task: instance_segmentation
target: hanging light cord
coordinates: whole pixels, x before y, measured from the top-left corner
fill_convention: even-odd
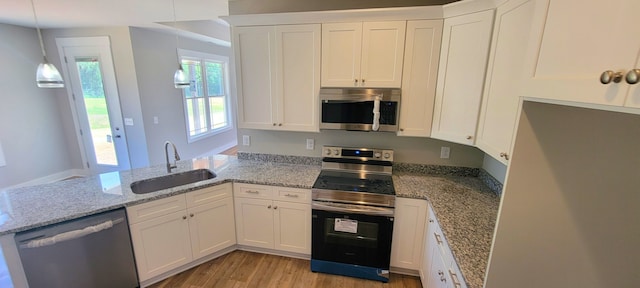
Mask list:
[[[178,45],[178,41],[177,26],[176,17],[175,0],[172,0],[173,12],[173,18],[174,30],[177,30],[173,32],[177,34],[175,34],[176,44],[176,50],[178,61],[179,66],[178,66],[182,71],[182,65],[180,61],[180,56],[177,50],[179,46]],[[32,1],[34,0],[30,0]]]
[[[42,52],[45,64],[46,63],[48,63],[44,46],[42,35],[39,27],[37,15],[35,10],[35,6],[33,0],[30,0],[32,5],[32,10],[34,15],[35,23],[39,39]]]

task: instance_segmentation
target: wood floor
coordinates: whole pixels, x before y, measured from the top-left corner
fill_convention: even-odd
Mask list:
[[[238,151],[238,146],[235,146],[231,148],[220,153],[220,154],[232,156],[236,156]]]
[[[271,287],[275,288],[298,287],[303,288],[322,287],[337,288],[341,287],[354,288],[384,287],[395,288],[401,287],[414,288],[419,288],[421,285],[418,277],[395,274],[391,274],[389,283],[311,272],[309,260],[305,260],[243,251],[235,251],[228,254],[200,265],[150,286],[154,288],[197,288],[204,287],[227,288],[254,287]]]

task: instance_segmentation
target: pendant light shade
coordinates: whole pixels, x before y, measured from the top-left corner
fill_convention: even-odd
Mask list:
[[[41,88],[60,88],[64,87],[64,83],[60,73],[57,69],[52,63],[48,63],[45,58],[45,62],[39,64],[37,68],[36,77],[37,86]]]
[[[60,88],[64,87],[64,82],[61,75],[56,67],[52,64],[48,62],[45,51],[42,37],[40,29],[38,23],[37,16],[35,10],[35,6],[32,0],[31,0],[32,8],[34,16],[35,23],[42,53],[43,57],[43,62],[38,65],[36,73],[36,82],[38,87],[43,88]]]
[[[188,88],[190,85],[189,77],[188,76],[185,72],[181,66],[179,66],[174,75],[174,84],[175,88],[184,89],[184,88]]]
[[[189,77],[185,71],[184,71],[180,62],[180,58],[179,54],[177,54],[178,62],[178,68],[175,72],[174,75],[174,87],[180,89],[182,89],[190,87],[190,81]],[[176,26],[175,0],[172,0],[174,24],[174,29],[175,29],[177,25]],[[177,50],[179,45],[178,44],[178,36],[176,33],[176,52]]]

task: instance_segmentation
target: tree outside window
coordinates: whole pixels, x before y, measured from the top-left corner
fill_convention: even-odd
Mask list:
[[[182,54],[181,63],[185,72],[189,75],[191,82],[190,87],[183,89],[185,112],[189,143],[201,138],[216,134],[221,131],[231,128],[229,111],[228,82],[228,58],[221,56],[181,50]]]

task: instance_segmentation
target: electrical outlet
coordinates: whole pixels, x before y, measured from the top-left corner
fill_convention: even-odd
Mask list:
[[[157,116],[154,116],[153,119],[154,124],[158,124],[159,122],[159,120]]]
[[[314,148],[314,139],[306,139],[306,149],[309,150],[313,150]]]
[[[6,162],[2,147],[2,143],[0,141],[0,167],[6,166]]]
[[[243,138],[242,145],[245,146],[250,146],[250,136],[248,135],[243,135],[243,136],[242,140]]]
[[[450,157],[450,147],[443,147],[445,146],[441,147],[441,151],[440,158],[445,158],[445,159]]]

